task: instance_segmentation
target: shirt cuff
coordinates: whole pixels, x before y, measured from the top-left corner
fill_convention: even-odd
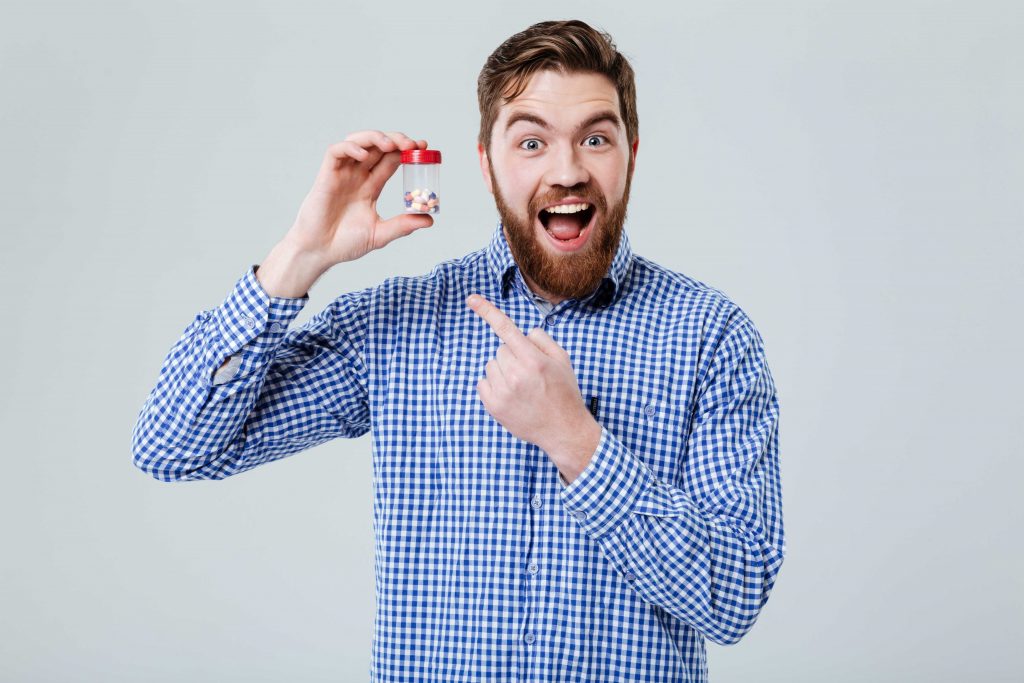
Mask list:
[[[298,297],[270,297],[255,277],[258,264],[250,266],[214,314],[214,324],[220,343],[211,361],[212,366],[206,376],[211,377],[227,358],[243,351],[236,377],[248,375],[269,357],[281,342],[290,324],[309,300],[309,294]]]
[[[601,437],[595,452],[587,466],[560,494],[564,509],[579,522],[580,526],[595,540],[613,531],[632,511],[639,497],[644,490],[657,484],[657,479],[648,467],[629,452],[621,442],[602,425]]]

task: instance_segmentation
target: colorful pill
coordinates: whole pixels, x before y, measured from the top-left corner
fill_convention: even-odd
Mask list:
[[[407,212],[436,213],[439,211],[439,201],[437,193],[427,188],[417,188],[404,192],[404,201]]]

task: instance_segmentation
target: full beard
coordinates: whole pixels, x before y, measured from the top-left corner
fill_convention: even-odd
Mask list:
[[[618,248],[626,216],[632,172],[631,159],[622,198],[609,210],[605,197],[589,183],[582,183],[571,188],[551,192],[546,197],[531,199],[526,220],[517,215],[503,199],[491,165],[495,201],[510,250],[521,272],[546,293],[565,299],[582,299],[594,292],[607,273]],[[595,215],[589,230],[593,231],[586,243],[577,253],[553,254],[543,247],[536,232],[541,209],[568,197],[579,197],[594,207]]]

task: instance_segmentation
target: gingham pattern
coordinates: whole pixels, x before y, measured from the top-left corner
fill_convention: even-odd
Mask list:
[[[777,433],[778,401],[760,335],[744,312],[719,291],[632,253],[625,234],[603,287],[585,301],[563,301],[545,316],[529,295],[498,225],[487,248],[438,265],[427,276],[390,278],[377,286],[340,296],[302,327],[285,330],[309,298],[268,298],[250,267],[220,307],[198,314],[171,350],[133,431],[134,464],[161,481],[221,479],[327,441],[372,432],[377,604],[370,672],[373,681],[707,681],[705,637],[718,644],[734,644],[752,627],[774,584],[785,555]],[[548,456],[511,435],[486,412],[474,389],[500,340],[464,302],[469,292],[483,293],[525,331],[540,325],[569,352],[584,400],[597,395],[602,437],[588,468],[566,487]],[[237,373],[216,386],[211,379],[223,360],[240,351]]]

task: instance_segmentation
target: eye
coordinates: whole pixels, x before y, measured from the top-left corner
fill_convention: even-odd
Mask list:
[[[599,146],[608,140],[602,135],[591,135],[586,140],[586,145],[592,147]],[[593,142],[596,141],[596,144]]]
[[[541,142],[536,139],[529,139],[520,143],[520,147],[528,151],[536,151],[540,149]]]

